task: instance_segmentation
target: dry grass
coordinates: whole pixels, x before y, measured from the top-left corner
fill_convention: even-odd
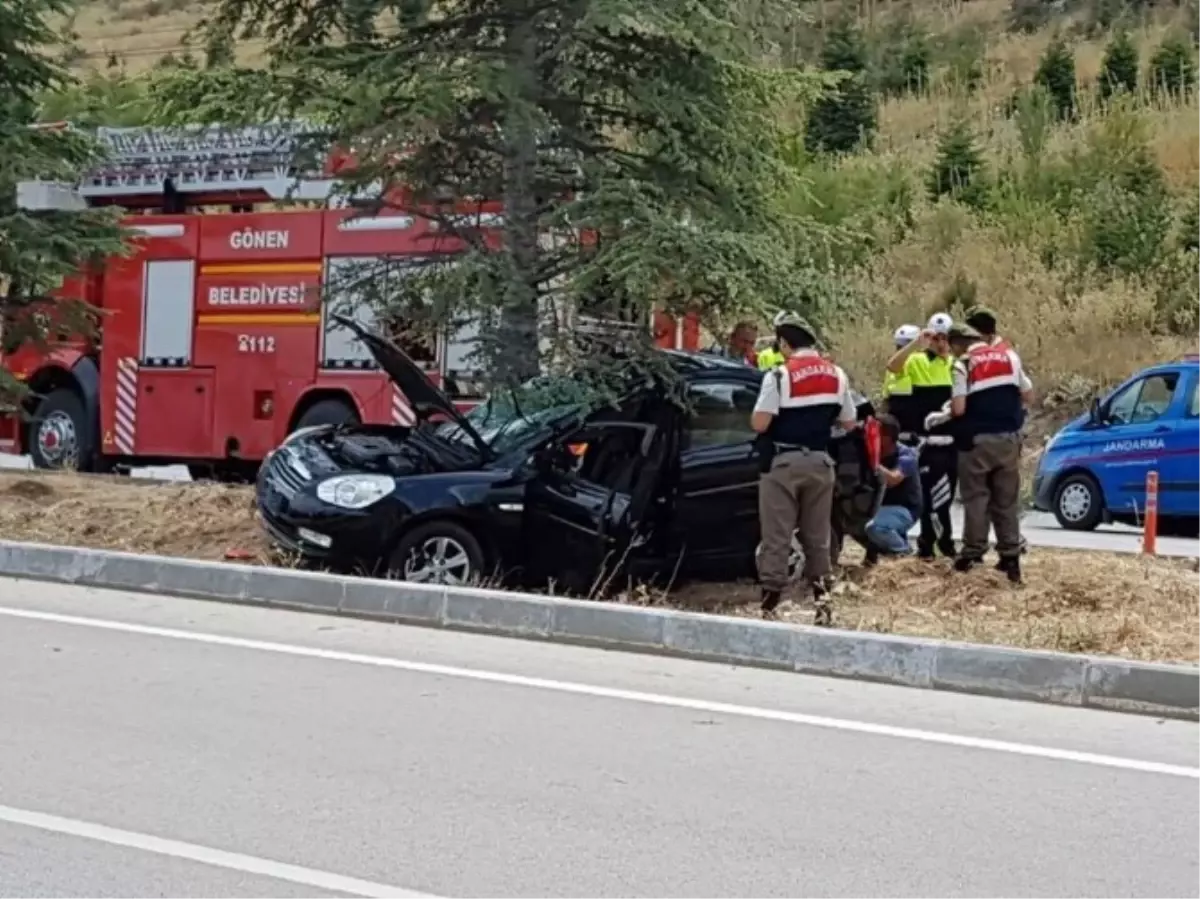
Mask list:
[[[851,564],[838,588],[835,625],[842,628],[1060,651],[1113,655],[1139,659],[1196,662],[1200,655],[1196,562],[1145,558],[1139,556],[1035,549],[1024,560],[1025,585],[1015,588],[991,568],[959,576],[943,561],[895,560],[866,570]],[[667,598],[666,605],[749,617],[757,616],[757,588],[751,583],[732,585],[694,585]],[[794,602],[782,608],[782,620],[809,623],[813,613],[808,605]],[[852,561],[856,551],[848,550],[846,561]],[[650,595],[640,601],[657,601]]]
[[[253,517],[253,493],[250,488],[204,483],[196,484],[68,474],[54,474],[0,473],[0,536],[7,539],[218,560],[230,554],[264,563],[269,557],[268,547]]]
[[[1050,384],[1083,397],[1153,362],[1196,351],[1194,338],[1152,336],[1156,315],[1152,287],[1118,281],[1072,294],[1064,288],[1061,274],[1049,271],[1032,250],[1006,242],[1002,234],[978,223],[961,206],[945,205],[925,210],[913,236],[879,256],[861,277],[860,285],[869,302],[867,308],[856,310],[852,319],[834,324],[828,329],[839,360],[857,382],[874,390],[892,350],[891,333],[900,322],[923,323],[932,312],[945,309],[947,290],[957,279],[974,282],[978,299],[998,311],[1001,331],[1014,342],[1035,382],[1045,391]]]
[[[78,36],[83,55],[74,62],[80,70],[103,70],[114,56],[128,73],[136,74],[147,70],[169,53],[178,55],[187,49],[184,43],[190,30],[203,18],[206,4],[201,0],[84,0],[69,20],[69,26]],[[249,63],[261,56],[261,42],[248,42],[237,49],[238,62]]]
[[[991,570],[954,577],[944,563],[894,562],[865,572],[851,564],[839,590],[837,610],[840,627],[1067,651],[1113,654],[1142,659],[1196,661],[1199,656],[1196,563],[1109,554],[1036,550],[1026,558],[1026,586],[1016,590]],[[229,559],[268,565],[273,556],[253,517],[251,488],[200,484],[176,484],[95,476],[0,473],[0,538],[182,556],[207,560]],[[745,616],[755,614],[755,585],[695,583],[668,593],[638,588],[623,596],[622,601]],[[804,621],[812,616],[808,609],[794,605],[784,607],[784,620]],[[853,563],[858,549],[848,548],[845,560]]]

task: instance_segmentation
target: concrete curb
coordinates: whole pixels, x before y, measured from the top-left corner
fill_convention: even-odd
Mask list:
[[[1200,668],[850,631],[830,630],[736,618],[547,597],[483,589],[456,589],[270,568],[74,548],[0,541],[0,575],[63,583],[354,616],[497,635],[564,642],[923,688],[1195,720],[1200,719]]]

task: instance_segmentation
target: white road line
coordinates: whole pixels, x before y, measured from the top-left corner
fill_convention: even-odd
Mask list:
[[[287,881],[311,888],[364,897],[396,897],[400,899],[434,899],[428,895],[388,885],[158,837],[117,829],[102,825],[4,806],[0,805],[0,821],[171,857],[188,860],[215,867]]]
[[[770,709],[487,671],[302,646],[44,612],[0,607],[0,616],[41,621],[266,652],[514,686],[785,723],[1026,756],[1200,780],[1199,768],[1055,748]]]

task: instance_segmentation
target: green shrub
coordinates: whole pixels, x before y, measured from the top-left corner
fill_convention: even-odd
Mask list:
[[[932,56],[928,31],[919,24],[907,19],[901,19],[891,23],[872,43],[875,88],[884,96],[897,96],[922,90],[928,83]]]
[[[1172,224],[1170,207],[1165,196],[1159,191],[1143,192],[1127,189],[1115,179],[1101,185],[1091,196],[1083,217],[1083,244],[1081,251],[1083,261],[1111,274],[1146,275],[1161,261],[1167,251]]]
[[[1152,57],[1150,64],[1150,85],[1155,91],[1173,96],[1185,96],[1193,92],[1196,86],[1197,72],[1195,53],[1190,39],[1178,31],[1174,31],[1166,36]]]
[[[1106,48],[1101,70],[1099,86],[1100,96],[1106,100],[1119,92],[1136,93],[1138,88],[1139,60],[1138,51],[1128,32],[1122,29],[1112,39]]]
[[[1179,232],[1179,242],[1181,250],[1195,254],[1200,253],[1200,199],[1194,191],[1181,217]],[[1194,273],[1196,268],[1196,262],[1194,259],[1191,265]]]
[[[1045,88],[1053,100],[1058,119],[1074,119],[1076,115],[1076,75],[1074,58],[1064,39],[1059,34],[1051,41],[1041,59],[1035,75],[1035,83]]]
[[[981,27],[972,23],[959,26],[940,37],[935,60],[944,66],[947,79],[952,86],[968,92],[976,90],[983,82],[985,74],[984,62],[986,58],[987,34]]]

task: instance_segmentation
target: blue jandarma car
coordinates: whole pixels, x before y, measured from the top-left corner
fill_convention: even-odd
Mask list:
[[[1064,528],[1089,531],[1104,521],[1136,523],[1145,511],[1147,472],[1158,471],[1160,531],[1195,535],[1200,520],[1200,419],[1198,415],[1198,378],[1200,374],[1200,356],[1188,356],[1178,361],[1152,366],[1136,374],[1103,399],[1094,400],[1090,410],[1065,426],[1048,442],[1035,478],[1035,507],[1053,513]]]

